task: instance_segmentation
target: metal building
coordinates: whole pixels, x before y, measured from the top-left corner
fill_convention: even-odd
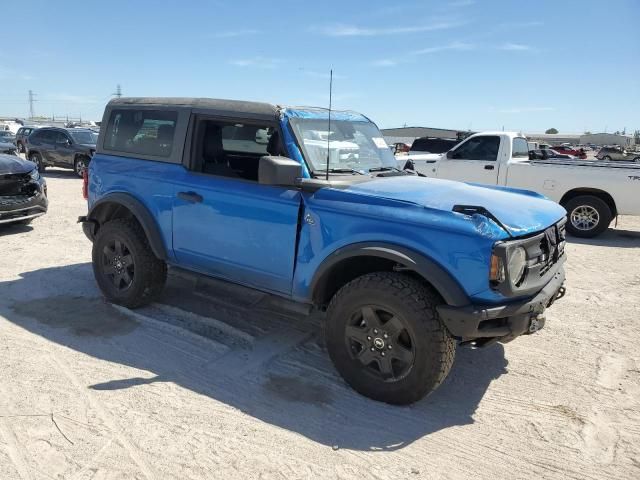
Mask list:
[[[635,146],[635,138],[630,135],[625,135],[609,133],[596,133],[594,134],[585,134],[580,136],[580,143],[583,144],[610,145],[616,145],[627,148]]]

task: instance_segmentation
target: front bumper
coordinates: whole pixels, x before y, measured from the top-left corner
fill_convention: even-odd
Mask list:
[[[48,205],[48,200],[45,194],[39,191],[33,196],[20,195],[4,196],[0,196],[0,224],[5,224],[28,220],[44,215],[47,211]]]
[[[532,298],[524,301],[495,306],[496,305],[485,306],[471,305],[463,307],[455,307],[444,305],[437,307],[438,312],[441,319],[452,335],[466,343],[475,343],[480,346],[495,341],[508,342],[520,335],[533,333],[542,328],[545,323],[544,311],[565,294],[564,282],[565,278],[564,268],[560,268],[542,290]]]

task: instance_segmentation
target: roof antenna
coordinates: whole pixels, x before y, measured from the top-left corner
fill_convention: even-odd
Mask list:
[[[330,71],[330,77],[329,100],[328,123],[327,146],[326,172],[326,181],[330,180],[329,179],[330,151],[331,118],[332,98],[332,68]]]

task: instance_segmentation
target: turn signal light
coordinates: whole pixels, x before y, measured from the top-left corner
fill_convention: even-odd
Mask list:
[[[490,267],[490,281],[500,283],[505,280],[505,272],[503,263],[500,257],[492,253]]]

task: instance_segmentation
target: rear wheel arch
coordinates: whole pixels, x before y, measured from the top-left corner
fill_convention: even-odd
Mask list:
[[[613,218],[614,218],[618,215],[615,201],[611,195],[606,191],[594,188],[577,188],[570,190],[564,194],[559,203],[564,206],[572,199],[579,196],[590,195],[597,197],[606,203],[610,210]]]
[[[447,271],[434,261],[427,257],[408,248],[378,242],[352,244],[341,248],[331,254],[323,261],[313,277],[310,288],[313,303],[317,305],[326,306],[341,287],[358,277],[371,273],[389,271],[401,271],[420,280],[434,289],[444,300],[448,305],[457,306],[467,305],[469,300],[467,295],[459,284]]]
[[[128,219],[129,218],[136,220],[142,228],[146,236],[150,246],[154,254],[158,259],[167,260],[167,250],[162,238],[160,228],[152,215],[144,204],[131,195],[123,193],[114,193],[104,197],[94,204],[87,217],[94,225],[94,236],[102,224],[118,218]]]

